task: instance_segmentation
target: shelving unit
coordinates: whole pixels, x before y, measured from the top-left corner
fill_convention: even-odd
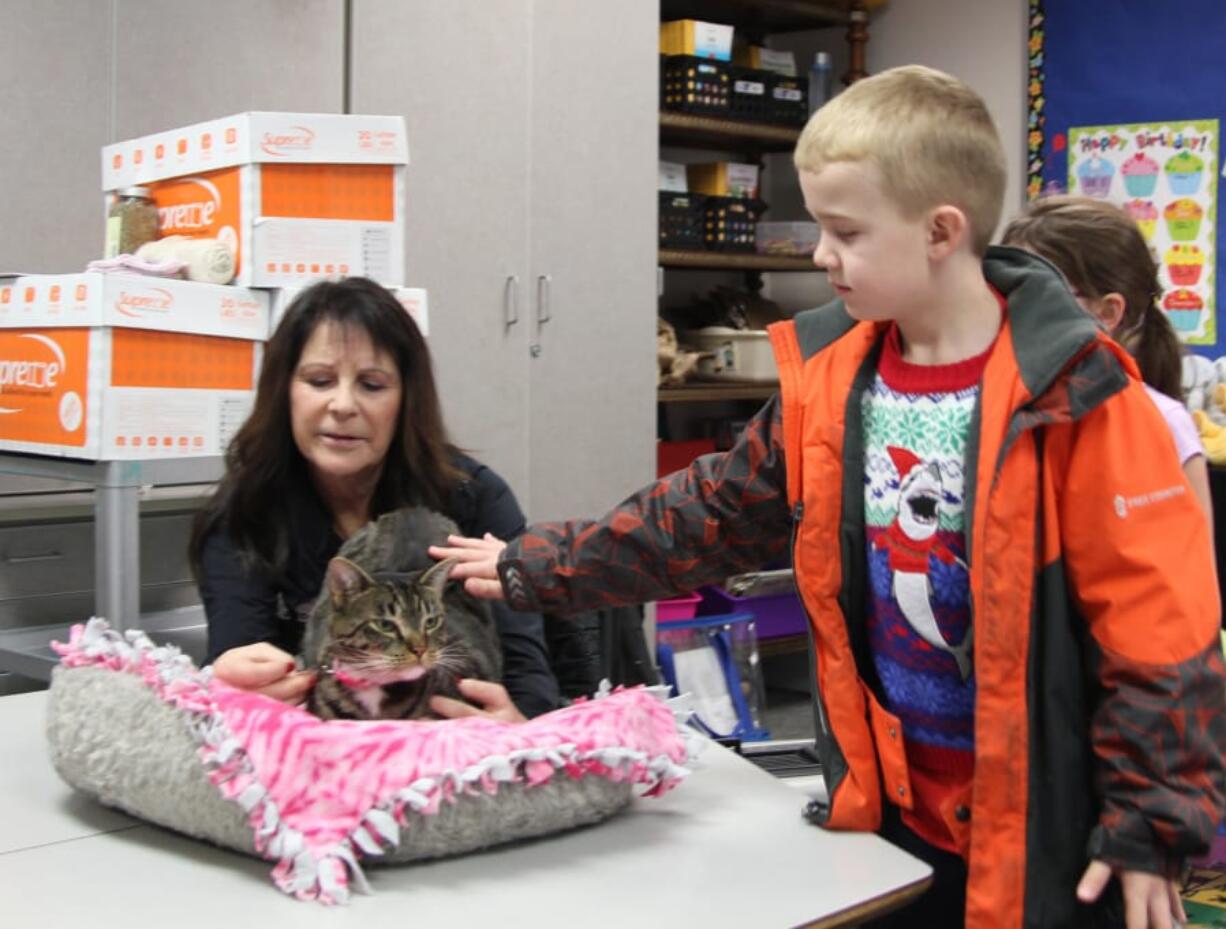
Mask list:
[[[705,402],[751,400],[766,400],[779,390],[779,384],[775,382],[749,383],[691,383],[684,386],[658,389],[658,399],[661,403],[684,402]]]
[[[793,149],[801,131],[795,127],[741,121],[662,110],[659,114],[661,144],[697,148],[748,150],[753,153],[785,152]]]
[[[822,28],[839,25],[850,25],[853,18],[853,7],[858,5],[835,0],[661,0],[661,21],[688,18],[725,23],[733,23],[743,30],[753,34],[763,34]]]
[[[661,267],[680,269],[703,269],[741,271],[776,271],[819,272],[809,256],[760,255],[755,253],[700,251],[661,249],[658,254],[658,262]]]
[[[864,75],[864,53],[868,37],[865,0],[660,0],[660,21],[690,18],[733,25],[740,35],[758,43],[773,33],[847,26],[850,66],[843,79],[846,84]],[[765,154],[792,151],[801,134],[800,127],[759,123],[730,118],[663,110],[658,113],[660,146],[735,152],[760,163]],[[762,255],[752,252],[726,252],[661,248],[658,252],[658,266],[663,269],[743,272],[752,290],[761,289],[763,272],[819,273],[809,256]],[[682,390],[660,391],[660,402],[706,401],[717,399],[760,399],[761,393],[743,394],[744,385],[720,387],[718,396],[709,385]]]
[[[846,26],[851,65],[843,78],[845,84],[864,76],[867,13],[862,0],[679,0],[660,0],[661,21],[690,18],[733,25],[739,34],[758,44],[772,33]],[[730,152],[761,164],[765,155],[793,151],[802,131],[799,127],[769,124],[663,110],[659,112],[659,139],[661,147]],[[721,271],[742,273],[751,289],[760,289],[764,272],[821,273],[809,256],[762,255],[752,252],[724,252],[660,248],[658,252],[658,267],[679,272]],[[689,413],[670,406],[676,404],[744,403],[744,413],[752,402],[762,403],[778,392],[778,382],[691,381],[683,386],[657,390],[661,418],[668,420],[684,419]],[[810,649],[807,633],[760,640],[759,655],[785,661]]]

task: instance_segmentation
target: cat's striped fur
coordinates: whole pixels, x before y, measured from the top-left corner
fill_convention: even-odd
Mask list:
[[[447,582],[453,562],[441,562],[417,571],[368,570],[343,556],[348,548],[368,557],[379,545],[367,537],[350,546],[330,562],[323,591],[307,622],[304,662],[318,673],[317,681],[308,700],[308,708],[324,719],[432,718],[428,700],[436,694],[462,699],[455,684],[460,677],[501,680],[501,650],[489,606],[466,594],[460,585]],[[391,513],[362,531],[377,534],[421,527],[421,510],[413,510],[417,521]],[[442,517],[428,515],[441,524]]]

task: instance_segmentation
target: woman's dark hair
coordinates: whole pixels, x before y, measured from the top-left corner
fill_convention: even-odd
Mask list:
[[[1182,402],[1182,362],[1183,348],[1167,316],[1156,303],[1161,292],[1155,259],[1135,222],[1123,210],[1111,204],[1091,198],[1059,195],[1040,198],[1032,203],[1024,214],[1007,225],[1002,242],[1031,251],[1050,261],[1061,271],[1074,291],[1094,300],[1113,292],[1125,299],[1125,309],[1113,337],[1135,357],[1143,380],[1154,389]]]
[[[252,412],[229,444],[226,454],[226,471],[210,501],[196,517],[189,546],[189,558],[198,578],[205,538],[220,526],[230,535],[246,563],[275,577],[285,569],[289,548],[289,507],[293,505],[293,490],[312,492],[307,468],[291,434],[290,387],[304,347],[319,326],[327,322],[366,333],[375,348],[393,357],[401,378],[402,394],[399,420],[371,504],[371,518],[395,508],[418,504],[442,510],[447,506],[451,489],[461,476],[453,460],[458,450],[448,441],[427,345],[408,313],[388,290],[365,278],[355,277],[312,284],[291,302],[265,348]]]

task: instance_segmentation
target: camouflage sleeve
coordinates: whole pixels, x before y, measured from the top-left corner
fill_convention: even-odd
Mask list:
[[[1107,695],[1093,721],[1092,739],[1098,758],[1098,788],[1104,799],[1098,826],[1091,832],[1088,853],[1116,867],[1176,877],[1187,858],[1205,853],[1222,816],[1226,777],[1223,770],[1223,755],[1226,750],[1226,716],[1223,712],[1226,675],[1220,643],[1215,640],[1203,653],[1175,665],[1155,665],[1104,652],[1099,658],[1099,676]]]
[[[663,478],[629,497],[601,519],[530,525],[522,536],[510,543],[498,565],[507,599],[513,609],[538,609],[554,613],[645,602],[684,593],[737,572],[754,569],[784,553],[789,543],[790,517],[787,501],[781,406],[777,395],[757,413],[729,451],[699,457],[689,468]]]
[[[1122,388],[1092,407],[1068,429],[1052,430],[1048,441],[1068,443],[1061,472],[1061,541],[1074,595],[1087,624],[1094,709],[1090,721],[1090,740],[1095,756],[1095,786],[1102,806],[1089,840],[1088,854],[1117,868],[1174,876],[1187,858],[1206,851],[1222,814],[1226,788],[1226,683],[1220,641],[1221,605],[1209,525],[1183,474],[1166,423],[1138,381],[1128,379]],[[1103,348],[1078,369],[1080,375],[1105,356]]]

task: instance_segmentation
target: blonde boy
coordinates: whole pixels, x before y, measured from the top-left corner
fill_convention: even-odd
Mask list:
[[[496,540],[458,540],[435,555],[459,555],[472,592],[508,596],[514,607],[560,610],[654,599],[697,587],[790,550],[800,595],[813,627],[819,748],[830,800],[809,815],[831,829],[876,830],[934,864],[935,887],[896,921],[897,926],[1054,927],[1098,925],[1121,900],[1107,882],[1118,876],[1129,927],[1167,927],[1182,914],[1174,882],[1187,856],[1205,850],[1222,808],[1226,735],[1216,582],[1207,527],[1131,360],[1080,310],[1051,265],[1017,250],[988,248],[1000,211],[1006,171],[999,141],[983,101],[960,81],[927,68],[906,66],[856,83],[812,117],[794,153],[805,203],[823,229],[815,257],[840,299],[771,328],[782,392],[753,419],[735,446],[634,495],[601,520],[534,526],[506,549]]]

